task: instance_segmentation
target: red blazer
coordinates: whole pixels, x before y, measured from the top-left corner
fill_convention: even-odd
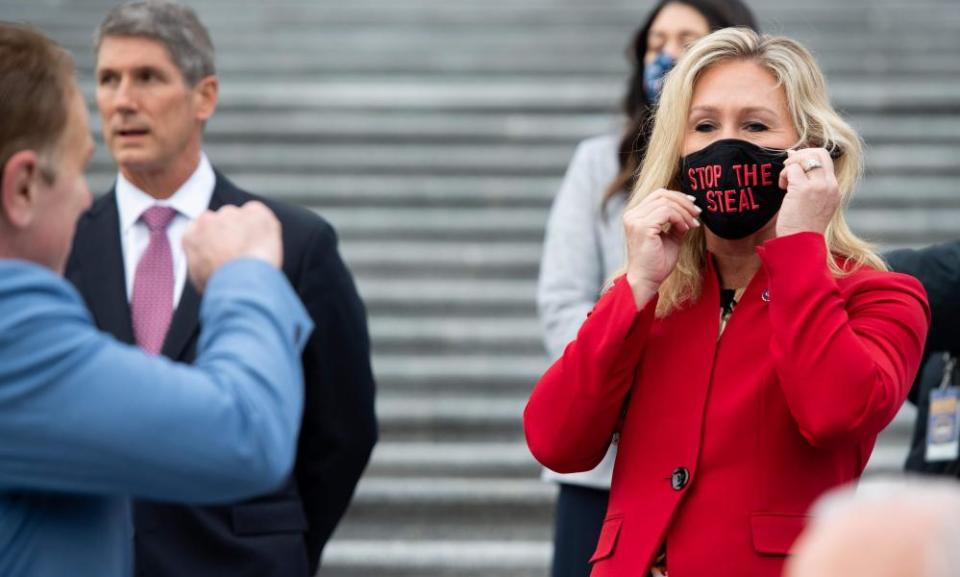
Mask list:
[[[628,284],[622,276],[600,300],[563,356],[540,379],[525,409],[524,426],[529,449],[544,466],[562,473],[589,470],[601,460],[619,425],[620,438],[608,509],[594,557],[593,577],[644,577],[653,558],[665,542],[669,577],[779,576],[787,553],[804,526],[809,505],[827,489],[858,478],[868,460],[878,433],[892,420],[905,399],[919,364],[930,317],[923,288],[913,277],[863,268],[841,279],[830,275],[824,238],[811,232],[770,240],[757,249],[762,261],[718,341],[720,308],[718,279],[709,258],[700,300],[661,319],[655,319],[656,298],[638,312]]]

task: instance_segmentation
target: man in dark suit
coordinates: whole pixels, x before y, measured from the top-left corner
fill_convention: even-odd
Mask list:
[[[257,197],[239,189],[213,168],[202,150],[203,127],[215,110],[219,91],[209,34],[191,9],[169,2],[153,0],[120,5],[109,12],[97,35],[96,97],[106,143],[120,169],[114,189],[97,200],[80,222],[66,274],[83,295],[100,329],[152,352],[185,362],[194,360],[198,331],[198,295],[185,280],[187,271],[179,241],[187,225],[207,209],[242,204]],[[282,223],[284,247],[283,268],[317,326],[303,353],[305,405],[295,470],[289,482],[276,493],[223,507],[195,507],[164,503],[138,502],[134,508],[136,574],[151,577],[301,577],[315,574],[323,547],[346,509],[377,436],[365,312],[350,275],[338,253],[334,230],[323,219],[306,210],[264,200]]]
[[[920,280],[926,290],[931,310],[931,323],[924,354],[925,361],[908,398],[916,405],[918,410],[910,449],[905,466],[906,471],[960,478],[960,459],[928,459],[926,454],[931,392],[943,385],[955,386],[960,385],[960,369],[955,363],[960,354],[960,240],[930,246],[919,250],[905,249],[893,251],[885,255],[888,264],[893,270],[911,275]]]

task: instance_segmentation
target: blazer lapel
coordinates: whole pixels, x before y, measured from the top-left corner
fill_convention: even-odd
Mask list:
[[[89,213],[85,218],[91,219],[87,226],[83,227],[85,234],[89,236],[88,242],[79,243],[84,252],[79,257],[82,274],[83,293],[93,316],[99,328],[115,336],[118,340],[130,344],[135,343],[126,288],[125,273],[120,236],[119,216],[114,194],[112,191],[103,201],[98,211]]]
[[[189,344],[199,330],[199,309],[202,297],[193,286],[188,274],[178,306],[174,314],[161,351],[164,356],[176,360],[191,361],[193,360],[184,358]],[[217,171],[215,186],[208,209],[215,211],[226,204],[234,204],[231,184]]]

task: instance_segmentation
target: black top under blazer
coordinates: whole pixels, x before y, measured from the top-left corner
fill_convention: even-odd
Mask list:
[[[303,354],[305,404],[294,474],[283,487],[274,493],[231,505],[201,507],[139,501],[134,503],[135,551],[136,575],[147,577],[305,577],[316,573],[322,549],[346,510],[378,436],[374,408],[374,381],[371,369],[365,309],[350,274],[339,255],[335,230],[324,220],[308,210],[257,197],[238,188],[217,171],[210,209],[260,200],[272,209],[282,224],[284,250],[283,269],[316,325]],[[85,299],[98,327],[126,343],[135,343],[127,296],[115,190],[97,199],[79,222],[66,274]],[[188,363],[196,358],[200,296],[187,280],[161,352],[169,358]]]

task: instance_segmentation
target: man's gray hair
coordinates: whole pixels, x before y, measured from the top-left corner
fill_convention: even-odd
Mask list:
[[[927,550],[918,552],[925,561],[925,573],[921,577],[953,577],[960,574],[960,485],[953,479],[908,476],[897,478],[877,477],[860,483],[858,487],[847,486],[828,493],[816,503],[812,511],[815,525],[828,525],[845,516],[852,517],[869,510],[882,512],[893,522],[915,520],[923,518],[930,519],[933,533],[926,538]],[[863,555],[869,555],[870,551],[862,551]]]
[[[194,86],[203,78],[215,74],[214,47],[208,31],[191,8],[166,0],[146,0],[121,4],[110,10],[95,34],[95,45],[98,52],[104,37],[139,37],[151,39],[164,45],[173,61],[184,77],[188,85]]]

